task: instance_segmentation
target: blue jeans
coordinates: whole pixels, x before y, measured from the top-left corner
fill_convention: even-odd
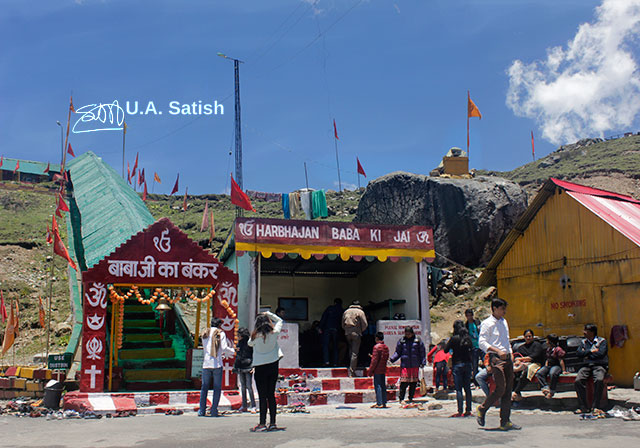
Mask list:
[[[472,359],[472,367],[471,380],[473,381],[478,372],[478,368],[480,359],[484,356],[484,354],[480,348],[473,348],[471,353]]]
[[[559,375],[562,373],[562,368],[559,366],[548,366],[544,365],[546,366],[541,367],[536,374],[541,389],[549,389],[553,393],[555,393]],[[550,386],[548,385],[547,380],[547,374],[550,378]]]
[[[212,383],[213,397],[211,405],[211,416],[218,417],[218,406],[221,394],[223,367],[217,368],[202,368],[202,383],[200,395],[200,403],[198,415],[202,416],[206,415],[206,406],[207,396]]]
[[[436,371],[435,376],[435,384],[437,389],[441,384],[446,390],[448,387],[447,375],[448,369],[446,361],[438,361],[434,365]]]
[[[331,357],[331,362],[334,366],[337,365],[338,359],[338,329],[329,328],[323,331],[322,336],[322,340],[323,358],[324,364],[329,364],[330,360],[330,344],[332,348]]]
[[[485,396],[489,396],[490,392],[490,389],[487,382],[488,378],[490,374],[486,368],[484,368],[479,370],[475,377],[475,379],[482,391],[484,392]]]
[[[458,363],[453,366],[453,372],[456,394],[458,409],[458,413],[462,414],[463,410],[463,396],[462,391],[464,388],[465,394],[465,398],[466,404],[465,408],[466,412],[471,412],[472,397],[470,384],[471,380],[471,363],[467,362],[463,363]]]
[[[386,378],[385,374],[374,374],[373,379],[374,387],[376,395],[376,401],[377,405],[386,405],[387,401],[386,386]]]

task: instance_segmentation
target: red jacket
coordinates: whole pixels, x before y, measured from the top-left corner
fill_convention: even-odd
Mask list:
[[[372,356],[371,362],[370,366],[368,370],[368,375],[371,376],[375,374],[386,374],[386,369],[387,363],[389,356],[389,349],[383,342],[379,342],[374,346]]]

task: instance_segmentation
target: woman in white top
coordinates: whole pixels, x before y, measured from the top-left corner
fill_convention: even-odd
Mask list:
[[[284,321],[278,316],[270,312],[258,314],[255,323],[255,328],[248,343],[253,349],[253,366],[255,370],[255,381],[259,396],[260,414],[259,424],[251,429],[252,432],[277,430],[276,421],[276,408],[275,389],[277,381],[279,360],[283,355],[278,344],[278,337]],[[266,426],[267,407],[269,409],[270,423]]]
[[[220,399],[222,387],[223,361],[221,359],[233,356],[235,352],[232,346],[226,337],[225,332],[220,328],[223,320],[214,316],[211,321],[211,328],[205,330],[201,335],[204,352],[202,374],[202,383],[200,397],[200,403],[198,416],[206,417],[206,403],[208,392],[212,382],[213,396],[211,407],[211,417],[219,417],[218,404]]]

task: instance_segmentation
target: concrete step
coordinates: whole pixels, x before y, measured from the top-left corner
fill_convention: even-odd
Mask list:
[[[151,369],[174,368],[186,368],[186,362],[187,361],[173,358],[165,359],[129,360],[120,360],[119,365],[125,369],[129,369],[133,370],[140,369]]]
[[[327,391],[354,390],[373,390],[373,377],[363,377],[361,378],[322,378],[291,380],[278,381],[278,387],[293,387],[297,384],[305,384],[305,387],[313,391],[313,390],[326,392]],[[394,376],[387,376],[386,381],[388,386],[392,386],[396,384],[400,377]]]
[[[149,342],[153,342],[164,341],[162,336],[158,331],[153,333],[131,334],[125,334],[123,337],[125,342],[143,342],[141,341]]]
[[[336,405],[354,403],[376,403],[375,391],[371,390],[343,390],[339,391],[316,392],[298,393],[293,392],[285,393],[276,393],[276,400],[278,405],[291,405],[297,403],[302,403],[306,406],[325,405]],[[387,400],[392,401],[396,400],[397,390],[387,390]]]
[[[76,391],[65,394],[63,401],[63,408],[81,411],[88,409],[100,414],[114,413],[118,411],[135,411],[139,414],[165,413],[166,411],[179,409],[185,412],[198,412],[200,392],[191,390],[177,390],[173,391],[152,392],[100,393],[89,394]],[[218,411],[227,411],[239,409],[241,405],[241,398],[237,391],[223,391],[218,407]],[[214,393],[210,390],[207,400],[207,406],[209,407]]]
[[[307,376],[311,375],[315,378],[345,378],[349,377],[348,368],[344,367],[329,367],[325,368],[279,368],[279,374],[288,377],[291,375]],[[388,366],[386,374],[388,376],[400,376],[401,370],[400,366]],[[364,377],[365,368],[358,368],[356,371],[357,377]]]
[[[125,319],[123,323],[123,328],[157,328],[156,321],[151,319]]]
[[[146,368],[144,369],[124,369],[124,378],[126,382],[139,381],[161,381],[186,380],[186,369],[176,368],[152,369]]]
[[[118,354],[120,359],[125,360],[142,359],[146,359],[175,358],[175,351],[171,348],[146,348],[144,349],[126,349],[120,350]]]

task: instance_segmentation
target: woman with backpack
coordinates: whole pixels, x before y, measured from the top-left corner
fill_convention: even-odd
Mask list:
[[[472,398],[470,382],[471,384],[472,359],[473,343],[465,326],[461,320],[455,320],[453,327],[453,335],[446,344],[445,349],[446,352],[452,351],[452,368],[456,392],[458,412],[450,417],[466,417],[472,415],[471,408]],[[462,391],[464,388],[466,407],[463,415],[463,398]]]

